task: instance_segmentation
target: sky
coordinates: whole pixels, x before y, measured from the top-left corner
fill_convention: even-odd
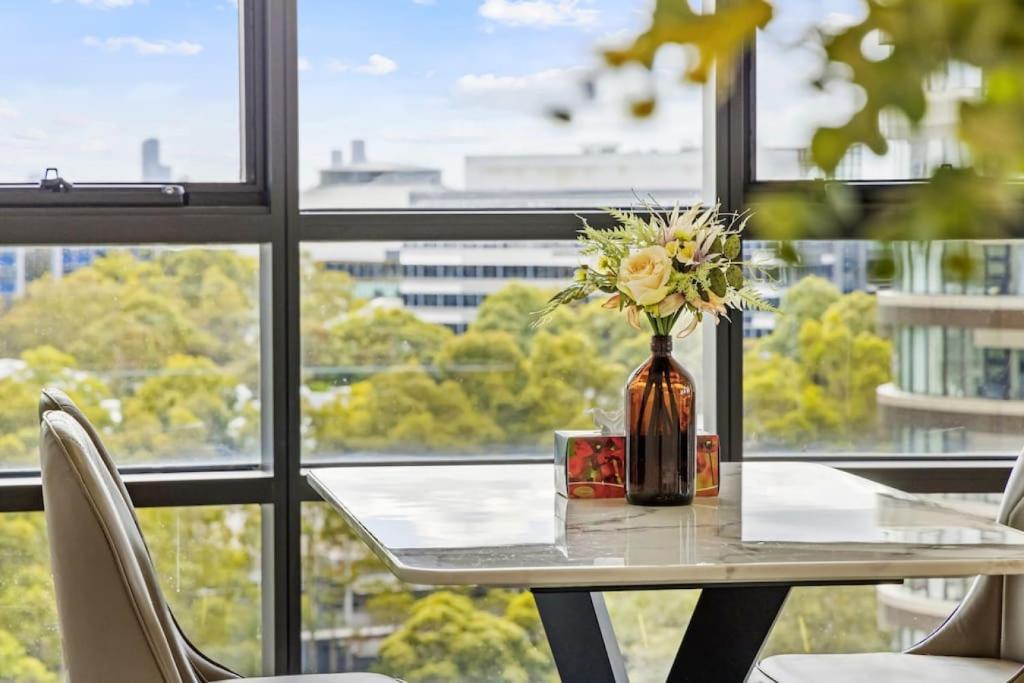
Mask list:
[[[686,56],[682,50],[663,49],[654,73],[661,104],[653,119],[639,123],[626,114],[627,94],[643,95],[652,85],[637,71],[600,79],[596,103],[580,107],[580,79],[599,63],[598,49],[645,27],[650,0],[299,0],[300,130],[300,185],[310,188],[336,148],[348,153],[351,139],[365,139],[370,159],[441,168],[445,185],[457,189],[464,184],[464,157],[475,154],[576,153],[591,145],[615,146],[622,151],[671,151],[703,144],[702,89],[677,83]],[[234,181],[239,178],[238,8],[232,0],[4,0],[0,5],[0,182],[23,182],[39,176],[45,166],[57,166],[70,181],[137,181],[141,179],[140,147],[144,138],[157,137],[176,180]],[[842,24],[863,13],[861,0],[778,0],[778,19],[759,44],[759,131],[765,145],[803,146],[815,124],[840,119],[856,102],[856,92],[814,96],[802,83],[813,73],[818,56],[796,45],[811,20]],[[577,120],[569,125],[556,123],[543,112],[558,105],[577,105]]]
[[[166,161],[176,169],[176,178],[200,181],[233,181],[239,179],[238,10],[229,0],[5,0],[0,5],[0,182],[22,182],[39,176],[46,166],[57,166],[63,176],[73,181],[139,181],[141,177],[141,142],[148,137],[160,137]]]

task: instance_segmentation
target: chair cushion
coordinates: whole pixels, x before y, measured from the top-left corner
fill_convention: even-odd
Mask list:
[[[397,679],[373,673],[347,673],[345,674],[315,674],[272,677],[250,678],[245,679],[246,683],[402,683]]]
[[[1024,666],[1017,662],[995,659],[916,655],[892,653],[872,653],[868,654],[806,655],[781,655],[764,659],[757,669],[773,683],[805,682],[856,683],[889,683],[910,681],[921,683],[1007,683],[1024,679]]]

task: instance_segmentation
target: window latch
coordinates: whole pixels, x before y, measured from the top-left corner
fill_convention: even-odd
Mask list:
[[[57,167],[50,167],[45,170],[44,175],[39,184],[39,190],[61,193],[70,192],[73,188],[73,184],[60,177]]]

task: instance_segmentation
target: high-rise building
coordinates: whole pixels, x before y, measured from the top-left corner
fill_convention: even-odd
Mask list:
[[[6,304],[12,299],[17,298],[23,294],[26,282],[25,253],[24,248],[17,247],[0,249],[0,295]]]
[[[142,171],[142,182],[155,183],[170,182],[172,173],[170,166],[161,163],[160,152],[160,141],[154,137],[143,141],[141,149]]]
[[[878,294],[880,322],[887,328],[894,347],[893,383],[878,388],[878,402],[881,415],[897,431],[902,451],[939,453],[963,451],[987,453],[1017,452],[1024,432],[1024,247],[1012,241],[944,242],[898,245],[898,279],[891,290]],[[950,272],[950,263],[970,264],[965,272]]]

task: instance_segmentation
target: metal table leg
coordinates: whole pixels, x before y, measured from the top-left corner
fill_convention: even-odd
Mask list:
[[[568,683],[626,683],[628,680],[624,663],[607,611],[602,592],[564,592],[534,589],[533,593],[561,681]]]
[[[755,664],[759,653],[787,597],[790,587],[784,584],[752,587],[711,587],[703,588],[667,679],[669,683],[743,683]]]

